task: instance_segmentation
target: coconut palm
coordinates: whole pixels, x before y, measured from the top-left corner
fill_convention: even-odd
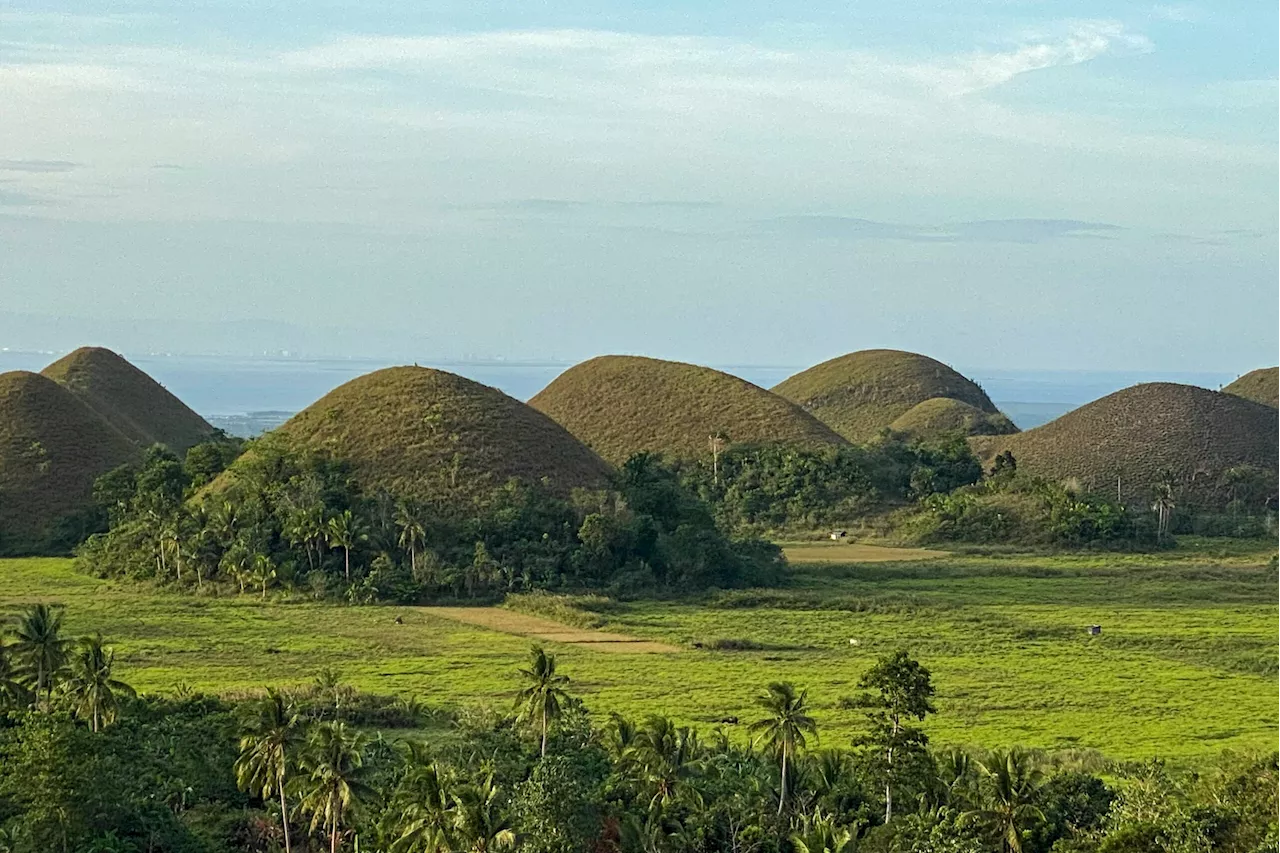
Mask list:
[[[363,781],[363,753],[367,738],[359,732],[349,730],[342,721],[315,724],[299,763],[301,774],[297,777],[301,794],[301,810],[312,815],[310,827],[313,832],[320,831],[328,836],[330,853],[337,853],[344,825],[361,800],[370,793]]]
[[[397,788],[389,807],[394,817],[396,839],[390,846],[390,853],[451,853],[450,837],[455,817],[450,780],[438,764],[422,760],[415,743],[410,748],[411,767]]]
[[[368,537],[359,519],[353,515],[350,510],[345,510],[330,518],[327,527],[327,534],[329,545],[335,548],[342,548],[344,552],[344,571],[347,582],[351,581],[350,560],[351,551],[360,541],[365,541]]]
[[[238,787],[263,799],[278,797],[280,807],[285,851],[289,853],[291,847],[286,782],[294,764],[294,752],[300,740],[299,718],[286,704],[282,696],[274,690],[268,689],[267,695],[253,705],[245,721],[240,740],[240,753],[234,765]]]
[[[21,668],[13,652],[13,647],[6,643],[0,637],[0,711],[15,709],[30,705],[31,695],[23,683]]]
[[[97,733],[104,726],[113,723],[119,711],[119,696],[135,696],[135,691],[128,684],[113,678],[114,651],[104,646],[100,636],[81,638],[70,659],[65,687],[76,717],[89,720],[91,731]]]
[[[560,716],[563,702],[569,698],[562,685],[569,683],[568,676],[556,675],[556,659],[554,655],[548,655],[539,645],[533,645],[530,652],[530,667],[519,671],[526,684],[516,695],[516,704],[520,709],[519,718],[521,722],[536,724],[540,728],[541,740],[541,756],[546,757],[549,723]]]
[[[652,715],[635,734],[631,755],[642,776],[653,792],[650,808],[664,807],[684,789],[684,781],[694,773],[701,750],[695,730],[684,727],[677,727],[667,718]]]
[[[750,725],[749,731],[779,758],[781,766],[778,815],[782,814],[787,794],[788,765],[798,750],[807,747],[806,735],[817,735],[816,721],[808,715],[805,706],[807,691],[801,691],[798,695],[791,683],[773,682],[756,702],[767,712],[767,716]]]
[[[47,705],[52,693],[53,681],[66,664],[69,641],[61,635],[64,612],[62,608],[42,603],[28,607],[21,615],[13,632],[14,642],[11,648],[37,697],[43,691]]]
[[[1160,473],[1157,481],[1153,486],[1153,509],[1157,514],[1157,538],[1163,541],[1168,532],[1173,511],[1176,507],[1175,490],[1175,479],[1173,473],[1167,470]]]
[[[411,573],[416,580],[417,576],[416,559],[418,551],[426,541],[426,528],[415,508],[403,502],[396,504],[394,522],[399,531],[398,545],[409,553]]]
[[[1022,853],[1022,831],[1031,824],[1045,820],[1044,814],[1033,804],[1043,782],[1043,775],[1031,756],[1023,750],[1014,749],[1007,752],[996,750],[979,762],[979,767],[987,782],[985,808],[966,813],[965,820],[991,827],[1001,840],[1001,850],[1007,853]]]
[[[452,797],[454,804],[454,831],[459,850],[468,853],[482,853],[515,848],[517,839],[498,806],[501,790],[494,782],[491,772],[480,784],[462,785]]]

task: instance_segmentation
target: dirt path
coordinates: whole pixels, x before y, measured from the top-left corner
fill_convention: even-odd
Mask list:
[[[833,542],[816,542],[783,545],[784,554],[790,563],[824,563],[843,564],[915,561],[949,556],[948,552],[917,548],[903,548],[855,543]]]
[[[419,609],[429,615],[441,617],[490,630],[530,637],[548,642],[588,646],[592,649],[607,652],[636,653],[670,653],[682,651],[679,647],[653,641],[649,641],[615,633],[575,628],[550,620],[497,607],[425,607]]]

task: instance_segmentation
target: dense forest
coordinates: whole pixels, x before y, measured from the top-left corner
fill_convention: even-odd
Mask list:
[[[985,470],[960,434],[922,441],[888,433],[863,446],[810,449],[774,444],[714,446],[706,460],[671,460],[647,452],[634,455],[619,468],[612,488],[561,497],[538,484],[513,480],[470,501],[407,501],[383,492],[363,494],[338,458],[285,447],[268,436],[248,444],[223,439],[195,446],[181,459],[156,445],[140,464],[123,465],[98,479],[93,492],[104,532],[90,536],[77,550],[81,567],[96,575],[153,579],[199,589],[211,583],[265,596],[274,588],[294,589],[319,598],[416,603],[447,599],[487,600],[527,590],[600,591],[620,595],[778,584],[783,578],[781,553],[766,538],[833,525],[896,543],[953,545],[1010,545],[1057,548],[1151,548],[1171,545],[1176,532],[1259,537],[1275,529],[1269,481],[1252,470],[1231,471],[1234,500],[1219,511],[1183,504],[1173,479],[1151,484],[1152,504],[1133,507],[1116,498],[1019,473],[1015,456],[1005,451]],[[235,478],[214,479],[236,459]]]
[[[167,697],[136,697],[115,668],[112,650],[99,638],[64,637],[61,610],[39,604],[22,614],[0,652],[0,849],[12,853],[247,853],[367,851],[371,853],[454,853],[508,850],[524,853],[856,853],[987,853],[1260,853],[1277,850],[1276,757],[1226,755],[1214,766],[1174,769],[1159,761],[1109,765],[1087,755],[1050,756],[1020,748],[980,752],[932,746],[921,725],[934,713],[932,673],[904,650],[884,656],[860,678],[858,695],[841,700],[841,712],[861,718],[861,735],[848,744],[825,744],[806,690],[785,682],[759,686],[754,719],[728,719],[708,732],[657,717],[595,719],[554,655],[533,646],[527,666],[511,673],[509,704],[480,708],[452,708],[441,690],[438,704],[357,693],[330,669],[305,686],[283,686],[236,701],[179,691]]]

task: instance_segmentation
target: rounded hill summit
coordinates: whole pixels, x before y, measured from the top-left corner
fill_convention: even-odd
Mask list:
[[[975,383],[939,361],[920,354],[886,349],[859,351],[831,359],[784,380],[772,389],[775,393],[799,405],[847,439],[857,443],[868,442],[920,404],[939,398],[956,402],[962,406],[936,405],[909,418],[907,426],[914,430],[944,426],[970,426],[975,433],[1016,432],[1016,428],[998,410],[984,391]]]
[[[57,382],[86,404],[131,441],[141,446],[161,443],[180,455],[194,445],[211,438],[216,433],[213,427],[150,376],[113,351],[99,347],[81,347],[43,369],[42,375]]]
[[[652,452],[685,459],[707,455],[711,436],[721,436],[733,444],[780,443],[809,447],[845,445],[843,438],[793,403],[738,377],[703,366],[636,356],[611,355],[594,358],[566,370],[530,401],[530,405],[555,420],[606,459],[618,465],[637,452]]]
[[[1149,502],[1155,484],[1170,474],[1182,498],[1210,504],[1222,503],[1230,489],[1224,478],[1229,470],[1245,466],[1274,476],[1277,466],[1278,422],[1276,409],[1238,397],[1193,386],[1170,383],[1148,383],[1126,388],[1081,407],[1047,424],[1016,435],[972,439],[978,454],[987,461],[1006,449],[1013,454],[1018,470],[1057,481],[1073,481],[1089,491],[1120,495],[1125,502]]]
[[[322,453],[349,464],[352,476],[365,492],[387,491],[395,496],[445,502],[482,496],[512,478],[543,483],[552,491],[565,496],[576,488],[605,488],[610,482],[611,470],[607,464],[550,418],[498,390],[445,371],[415,366],[387,368],[364,375],[337,387],[268,435],[288,447]]]

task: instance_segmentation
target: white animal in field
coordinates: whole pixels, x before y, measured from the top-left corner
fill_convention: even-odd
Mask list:
[[[850,646],[858,646],[859,644],[859,640],[857,639],[852,639],[852,638],[848,641]]]

